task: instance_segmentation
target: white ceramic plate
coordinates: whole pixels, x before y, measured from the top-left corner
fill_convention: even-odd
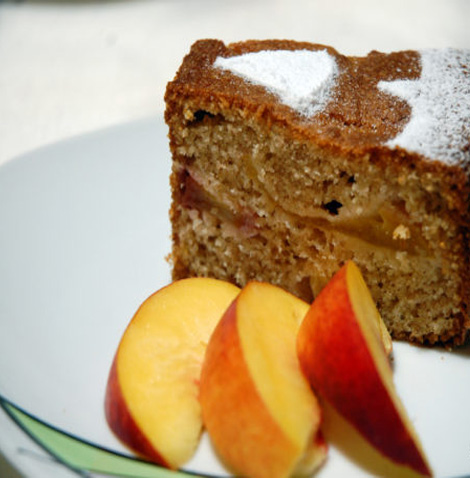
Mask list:
[[[4,410],[0,415],[0,449],[27,478],[51,478],[73,476],[103,476],[103,468],[96,467],[90,472],[72,460],[88,442],[119,453],[129,454],[108,430],[103,413],[103,398],[108,371],[121,334],[140,303],[154,291],[169,282],[170,276],[165,257],[170,249],[168,212],[170,196],[168,182],[170,164],[165,125],[161,119],[148,119],[74,139],[33,152],[4,165],[0,170],[0,392]],[[470,352],[468,348],[455,352],[422,349],[404,344],[395,344],[395,380],[406,407],[417,429],[437,476],[461,476],[470,473]],[[363,477],[375,472],[358,457],[347,456],[333,446],[328,462],[317,475],[323,477]],[[227,474],[212,453],[205,436],[200,450],[185,469],[198,473]],[[140,470],[141,476],[174,476],[154,466]],[[74,436],[57,448],[44,449],[47,439],[59,446],[63,437],[55,428]],[[110,454],[123,462],[114,465],[124,475],[138,473],[126,471],[125,457]],[[53,425],[53,430],[43,427],[43,423]],[[35,423],[28,414],[41,420]],[[75,436],[87,442],[75,442]],[[26,415],[11,405],[18,405]]]

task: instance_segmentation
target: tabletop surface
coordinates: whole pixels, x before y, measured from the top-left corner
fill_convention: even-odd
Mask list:
[[[28,151],[78,135],[151,116],[161,116],[164,109],[163,95],[166,86],[193,42],[200,38],[218,38],[228,42],[250,39],[279,38],[302,40],[331,45],[342,53],[362,55],[373,49],[385,51],[434,47],[451,47],[470,48],[470,1],[464,0],[357,0],[350,2],[339,0],[200,0],[26,1],[9,2],[0,0],[0,165]],[[7,478],[16,476],[0,458],[0,476]]]

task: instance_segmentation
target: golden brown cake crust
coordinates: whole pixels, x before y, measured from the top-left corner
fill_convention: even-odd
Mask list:
[[[371,155],[372,160],[383,160],[390,155],[390,149],[384,146],[385,142],[397,135],[409,121],[411,109],[407,103],[379,90],[376,85],[380,82],[406,79],[410,80],[419,78],[421,69],[418,52],[410,50],[390,53],[370,52],[366,57],[345,57],[329,46],[284,40],[247,41],[226,46],[219,40],[200,40],[194,44],[174,79],[168,86],[166,94],[167,116],[172,114],[172,97],[198,95],[202,103],[218,102],[225,108],[232,107],[271,121],[289,124],[293,137],[308,138],[323,146],[335,149],[342,154],[362,155],[366,153]],[[236,56],[244,53],[279,49],[288,50],[325,50],[336,59],[341,72],[330,102],[325,109],[312,117],[306,117],[280,102],[275,95],[267,91],[264,87],[250,83],[231,73],[212,66],[216,58]],[[441,165],[427,161],[431,169]],[[404,161],[401,156],[394,155],[394,161]],[[420,161],[419,154],[411,160]]]
[[[459,231],[461,243],[466,245],[461,252],[461,275],[463,279],[459,291],[462,307],[454,330],[448,331],[446,336],[428,336],[425,341],[431,343],[439,342],[457,345],[464,342],[470,328],[467,306],[470,301],[469,283],[470,278],[469,223],[470,186],[469,177],[470,143],[467,147],[465,162],[458,164],[446,164],[441,161],[399,148],[390,148],[385,143],[398,135],[410,120],[411,108],[406,102],[377,88],[379,81],[410,80],[418,79],[421,73],[420,54],[415,51],[404,51],[385,54],[373,51],[364,57],[345,57],[329,46],[283,40],[249,41],[227,45],[217,40],[200,40],[193,45],[190,52],[185,58],[174,80],[168,85],[165,97],[167,106],[165,117],[169,125],[176,117],[192,121],[195,105],[202,111],[213,115],[222,111],[260,122],[268,129],[272,126],[287,130],[293,141],[310,142],[336,156],[340,156],[352,161],[365,158],[372,164],[387,165],[387,170],[398,176],[405,166],[407,171],[417,170],[421,174],[439,175],[442,179],[442,194],[452,206],[450,214]],[[213,66],[215,60],[263,50],[325,50],[335,58],[340,74],[333,90],[331,99],[324,109],[312,116],[306,116],[284,104],[272,93],[262,86],[251,83],[232,73]],[[179,177],[172,175],[173,200],[172,219],[174,225],[180,212],[175,209],[175,202],[182,200],[177,192],[181,185]],[[189,274],[186,265],[175,260],[174,278],[184,277]],[[178,146],[170,128],[170,146],[176,156]],[[175,233],[173,239],[175,243],[179,240]]]
[[[195,88],[202,94],[206,91],[232,104],[258,115],[271,116],[273,120],[289,123],[297,134],[309,136],[317,142],[355,150],[360,154],[366,149],[379,146],[398,133],[408,120],[410,109],[406,102],[400,102],[376,88],[377,83],[382,80],[413,79],[419,76],[420,67],[417,53],[412,51],[389,54],[374,52],[363,58],[344,57],[330,47],[290,41],[271,41],[251,41],[233,44],[226,47],[219,41],[200,41],[195,44],[173,84],[174,89],[179,83],[185,88]],[[327,50],[336,60],[341,71],[341,75],[335,90],[333,99],[325,110],[316,115],[314,120],[303,117],[287,106],[283,105],[263,87],[254,85],[212,66],[217,56],[227,57],[269,49],[276,50]]]

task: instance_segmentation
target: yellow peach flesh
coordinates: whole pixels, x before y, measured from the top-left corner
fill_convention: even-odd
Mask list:
[[[297,348],[301,365],[312,386],[327,404],[332,406],[363,435],[366,440],[393,463],[405,466],[426,476],[431,476],[431,472],[414,429],[395,390],[392,373],[380,324],[380,316],[359,270],[352,262],[348,262],[334,276],[312,304],[299,330]]]
[[[223,313],[239,292],[238,288],[227,283],[210,279],[187,279],[175,283],[159,291],[144,302],[127,328],[120,344],[116,358],[118,380],[124,401],[135,423],[158,453],[163,456],[170,466],[176,468],[191,458],[198,444],[202,426],[200,407],[198,399],[198,385],[201,367],[207,343],[214,328]]]
[[[295,350],[296,335],[301,322],[308,310],[308,304],[295,297],[267,284],[255,284],[246,290],[243,301],[238,303],[238,329],[245,360],[257,389],[273,417],[287,436],[300,450],[304,449],[311,431],[319,425],[320,417],[317,412],[318,404],[304,376],[302,375]]]
[[[388,350],[384,350],[383,333],[382,329],[377,330],[377,315],[380,319],[380,315],[371,296],[370,292],[358,268],[353,263],[349,263],[347,267],[347,273],[346,278],[352,307],[358,324],[365,339],[365,343],[369,349],[371,358],[374,362],[380,378],[407,432],[412,438],[414,444],[423,458],[425,457],[424,451],[418,436],[410,420],[402,402],[397,394],[393,379],[393,373],[388,359],[386,354]]]
[[[293,474],[309,474],[325,459],[327,447],[319,431],[321,412],[316,398],[300,370],[296,350],[296,337],[299,325],[308,309],[308,305],[279,288],[265,283],[251,282],[243,290],[222,318],[214,333],[208,346],[201,376],[201,404],[206,427],[220,456],[236,473],[257,478],[286,478]]]

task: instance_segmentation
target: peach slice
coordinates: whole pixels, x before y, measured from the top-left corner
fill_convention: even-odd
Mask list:
[[[425,476],[431,476],[431,471],[416,433],[396,392],[393,382],[393,375],[382,340],[381,331],[377,321],[378,312],[359,269],[349,261],[331,280],[318,296],[310,308],[300,328],[297,341],[297,347],[300,364],[313,389],[330,405],[359,431],[362,436],[382,454],[394,463],[406,466]]]
[[[108,380],[105,403],[106,417],[109,425],[119,439],[137,453],[164,466],[176,469],[191,458],[198,444],[202,428],[202,421],[198,397],[200,373],[207,343],[217,323],[229,305],[239,293],[239,289],[229,283],[212,279],[194,278],[175,282],[152,295],[139,308],[124,333],[115,356]]]
[[[249,282],[228,309],[217,326],[208,345],[201,375],[200,398],[204,423],[216,450],[224,462],[236,473],[253,478],[279,478],[297,474],[307,474],[319,466],[326,456],[327,447],[319,430],[321,419],[321,411],[317,400],[300,369],[296,351],[296,337],[299,326],[308,309],[308,304],[277,287],[266,283]]]

